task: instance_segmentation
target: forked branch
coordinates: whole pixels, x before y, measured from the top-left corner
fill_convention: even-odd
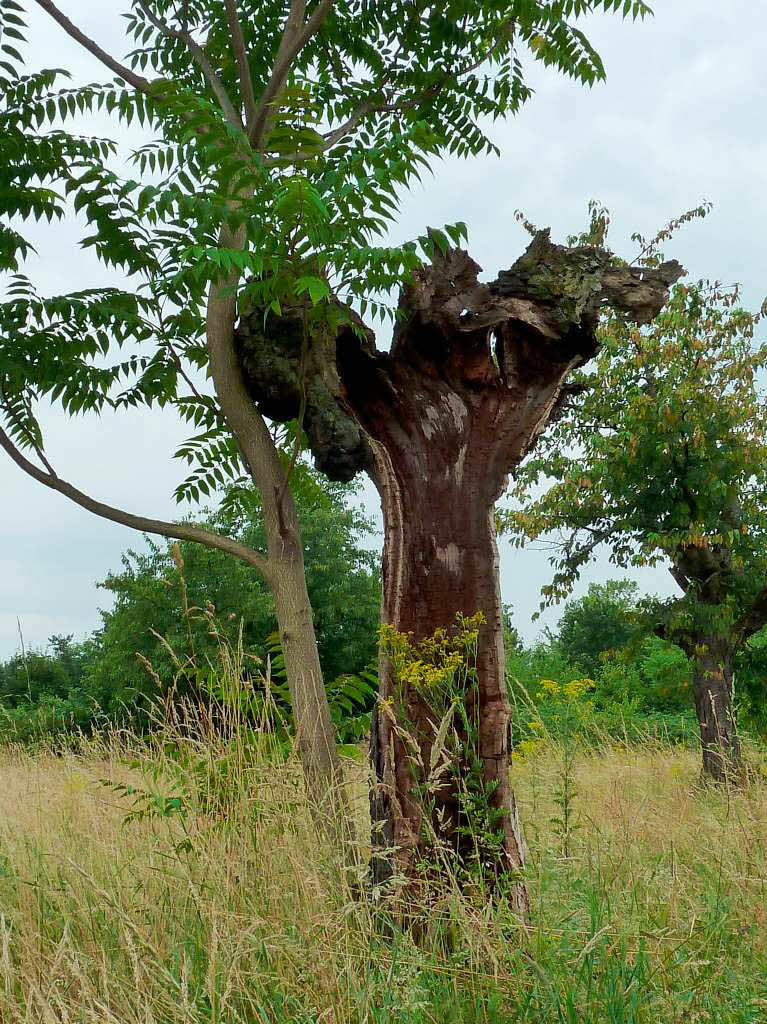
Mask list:
[[[292,0],[288,17],[271,75],[258,103],[249,139],[256,150],[260,148],[268,132],[271,107],[287,80],[294,61],[304,47],[318,31],[332,8],[333,0],[321,0],[308,20],[304,22],[305,0]]]
[[[246,126],[249,133],[252,129],[256,114],[256,103],[247,52],[244,38],[236,7],[236,0],[225,0],[226,12],[231,34],[232,46],[238,63],[241,94],[243,103]]]
[[[119,62],[103,49],[92,39],[86,35],[63,14],[51,0],[34,0],[37,4],[51,16],[65,31],[72,38],[98,59],[104,65],[122,78],[137,90],[148,96],[152,96],[152,89],[150,81]]]
[[[208,60],[203,50],[187,30],[175,28],[162,19],[156,16],[143,0],[139,0],[139,7],[153,26],[164,36],[175,39],[183,43],[206,79],[218,101],[225,116],[231,125],[239,129],[243,128],[242,122],[223,84]]]

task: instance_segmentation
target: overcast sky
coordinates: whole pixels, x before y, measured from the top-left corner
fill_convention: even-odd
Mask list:
[[[470,251],[490,277],[514,262],[528,240],[513,218],[519,208],[537,225],[550,225],[556,241],[585,226],[588,199],[600,199],[612,212],[611,246],[621,255],[633,255],[632,231],[651,233],[674,215],[708,198],[715,209],[705,221],[688,226],[666,250],[688,268],[691,276],[742,282],[744,302],[755,307],[767,293],[767,0],[655,0],[655,17],[643,23],[623,22],[613,16],[594,17],[587,27],[607,66],[608,82],[589,91],[542,68],[530,73],[537,93],[519,117],[493,129],[502,157],[440,163],[424,184],[404,199],[395,237],[412,237],[430,226],[463,219],[469,226]],[[41,646],[52,633],[84,635],[99,624],[98,608],[109,605],[109,597],[94,584],[119,567],[121,551],[141,545],[141,538],[130,530],[99,520],[27,478],[0,452],[0,659],[19,647],[18,620],[27,646]],[[170,496],[183,471],[170,457],[184,430],[172,413],[136,413],[72,420],[53,412],[44,417],[48,454],[60,474],[100,499],[136,512],[168,518],[180,515]],[[77,245],[78,229],[74,223],[36,234],[40,254],[30,270],[41,289],[55,293],[106,282],[108,278]],[[528,639],[558,616],[554,611],[533,625],[540,587],[548,579],[548,564],[542,551],[517,552],[501,541],[503,595],[515,608],[515,622]],[[29,17],[35,64],[68,68],[81,81],[107,80],[107,74],[37,8]],[[120,4],[95,5],[91,0],[60,0],[67,14],[106,48],[121,55],[128,49],[121,36]],[[644,590],[670,592],[666,572],[635,573]],[[578,592],[591,580],[620,575],[605,559],[593,563]],[[111,135],[108,124],[92,121],[90,130]],[[379,513],[374,491],[365,489],[370,510]]]

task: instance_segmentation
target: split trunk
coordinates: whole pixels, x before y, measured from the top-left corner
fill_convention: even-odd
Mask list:
[[[318,467],[335,479],[350,479],[359,469],[369,472],[381,496],[385,526],[383,622],[419,641],[453,625],[456,615],[483,615],[476,655],[476,675],[462,697],[476,727],[475,735],[425,807],[422,778],[430,763],[439,712],[418,688],[402,686],[387,658],[382,660],[380,701],[374,717],[371,750],[375,781],[371,797],[375,880],[381,882],[395,872],[415,879],[434,835],[457,864],[479,870],[491,888],[504,878],[504,888],[523,917],[528,913],[527,894],[519,873],[524,866],[524,845],[510,780],[512,748],[511,710],[507,699],[494,509],[508,478],[567,395],[567,375],[597,351],[596,328],[601,305],[609,303],[642,324],[656,315],[682,268],[672,263],[651,271],[631,268],[597,246],[562,247],[551,243],[547,232],[540,232],[514,266],[488,285],[478,282],[479,267],[462,250],[449,250],[418,273],[402,293],[398,323],[390,352],[380,352],[359,320],[351,312],[333,340],[314,343],[302,364],[297,318],[246,317],[240,327],[240,353],[251,393],[265,414],[286,420],[305,407],[304,424]],[[466,791],[469,775],[489,805],[492,837],[478,844]]]

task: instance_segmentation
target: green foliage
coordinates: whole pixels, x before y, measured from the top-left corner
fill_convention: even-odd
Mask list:
[[[604,584],[591,584],[585,597],[567,602],[556,633],[548,630],[545,639],[528,649],[519,648],[507,654],[507,675],[511,695],[517,707],[515,718],[516,749],[524,756],[535,749],[543,735],[564,741],[576,735],[593,742],[608,739],[638,739],[650,733],[675,741],[689,741],[694,733],[694,719],[690,711],[692,666],[689,657],[677,646],[651,634],[638,602],[636,585],[623,581],[608,581]]]
[[[117,82],[68,87],[62,69],[23,74],[24,17],[16,0],[1,0],[0,121],[0,268],[12,272],[7,299],[0,307],[0,413],[17,444],[40,451],[44,445],[34,407],[40,399],[56,400],[71,414],[125,406],[173,404],[196,432],[177,454],[194,467],[176,497],[193,502],[243,475],[238,452],[215,398],[188,383],[205,364],[206,293],[211,282],[239,289],[239,301],[279,313],[288,306],[302,309],[309,337],[319,337],[345,317],[337,298],[377,317],[391,314],[381,296],[400,284],[435,248],[462,240],[466,227],[458,222],[394,247],[379,244],[397,214],[400,193],[436,158],[448,152],[468,156],[495,149],[486,132],[488,120],[514,114],[531,94],[523,75],[522,54],[589,85],[605,77],[602,62],[576,22],[596,10],[643,18],[650,10],[642,0],[590,0],[453,3],[438,8],[420,3],[334,5],[318,32],[308,39],[274,94],[269,85],[284,26],[284,4],[237,0],[253,95],[267,103],[258,118],[243,115],[244,96],[224,5],[207,0],[184,4],[181,23],[168,0],[131,4],[124,18],[134,43],[130,67],[154,76],[137,90]],[[93,248],[101,262],[130,276],[130,289],[86,287],[70,296],[42,297],[22,270],[30,247],[15,227],[32,217],[59,218],[74,209],[87,226],[80,246]],[[124,175],[124,153],[111,141],[84,137],[66,127],[100,111],[111,115],[116,133],[137,121],[151,138],[128,156],[135,178]]]
[[[85,671],[95,649],[92,640],[74,644],[72,636],[51,636],[46,651],[22,651],[0,665],[0,736],[22,742],[35,742],[78,732],[88,733],[101,712],[97,694],[90,690],[85,678]]]
[[[83,665],[88,658],[89,644],[75,644],[71,636],[52,636],[48,643],[49,653],[33,651],[29,652],[22,651],[0,666],[0,690],[5,707],[16,707],[25,703],[36,703],[44,696],[62,698],[68,697],[78,686],[82,677]]]
[[[523,511],[506,513],[505,522],[531,538],[560,527],[568,536],[556,559],[557,577],[545,594],[552,599],[565,594],[598,542],[607,543],[619,564],[646,565],[675,559],[692,548],[730,551],[737,565],[761,565],[765,526],[762,515],[765,480],[764,403],[755,376],[767,359],[767,348],[752,349],[751,340],[755,317],[731,304],[735,296],[698,286],[677,286],[668,306],[649,331],[641,332],[612,320],[602,335],[603,346],[594,373],[578,375],[573,385],[583,389],[556,424],[540,452],[527,462],[517,492],[520,497],[546,472],[557,482],[538,500],[527,503]],[[740,580],[747,595],[756,574],[747,573]]]
[[[592,583],[585,597],[567,602],[557,628],[557,642],[571,661],[579,666],[586,675],[593,676],[597,674],[606,654],[624,648],[636,632],[635,616],[638,588],[634,582],[611,580],[602,584]]]
[[[441,628],[419,641],[387,624],[380,626],[381,652],[393,668],[394,695],[379,705],[383,714],[394,715],[399,736],[405,738],[408,768],[415,783],[412,792],[423,808],[421,841],[423,856],[422,870],[427,877],[438,862],[450,864],[450,872],[467,873],[481,884],[490,865],[498,865],[503,847],[502,811],[493,805],[491,797],[498,782],[488,780],[480,749],[479,686],[477,671],[477,639],[485,617],[481,612],[469,617],[458,614],[449,629]],[[455,851],[441,840],[444,792],[454,794],[458,810],[455,833],[468,839],[470,854],[462,863],[455,864]],[[429,765],[422,756],[425,740],[411,713],[415,700],[427,705],[429,710]]]
[[[741,717],[753,730],[763,737],[767,735],[767,700],[765,695],[767,691],[767,628],[764,628],[748,639],[739,651],[735,660],[735,689]]]
[[[172,694],[175,701],[194,696],[215,685],[221,644],[240,650],[251,668],[271,662],[273,695],[289,718],[290,703],[279,650],[274,648],[275,617],[270,592],[252,569],[224,554],[193,544],[160,544],[150,541],[146,553],[127,552],[121,572],[110,575],[102,585],[116,596],[114,608],[102,613],[103,627],[90,639],[75,645],[70,637],[52,637],[50,652],[19,654],[0,666],[0,711],[6,732],[20,739],[76,728],[87,729],[104,716],[148,724],[156,698]],[[308,586],[315,616],[318,645],[334,721],[344,743],[356,741],[365,732],[375,678],[368,672],[377,655],[376,631],[380,601],[380,583],[376,552],[362,546],[372,533],[370,522],[350,503],[353,487],[329,484],[301,462],[295,467],[293,484],[302,525]],[[211,517],[211,526],[258,548],[264,540],[257,499],[252,491],[239,494],[238,506],[250,502],[250,516],[228,506]]]
[[[325,686],[331,716],[341,745],[339,749],[346,756],[358,758],[361,751],[354,745],[367,736],[371,722],[371,709],[374,703],[378,687],[377,665],[371,665],[358,672],[345,672],[326,682]],[[265,645],[268,652],[267,660],[270,691],[285,721],[290,721],[292,715],[286,668],[279,635],[276,631],[268,637]]]
[[[234,644],[241,628],[244,648],[265,662],[276,624],[270,592],[252,569],[226,555],[188,542],[175,546],[150,542],[148,553],[129,552],[123,559],[123,572],[110,575],[103,585],[116,596],[115,606],[103,615],[97,653],[88,670],[92,688],[108,694],[108,707],[116,713],[122,704],[134,708],[138,699],[157,695],[157,678],[166,691],[179,673],[172,651],[194,657],[201,666],[214,656],[220,638],[211,634],[205,615],[188,618],[182,614],[183,608],[214,609],[220,630]],[[369,522],[345,500],[350,488],[326,483],[304,465],[298,464],[292,480],[301,524],[309,595],[313,607],[321,663],[326,680],[364,671],[376,658],[375,632],[380,602],[380,586],[376,554],[361,544],[372,531]],[[227,505],[210,519],[210,526],[258,549],[264,540],[256,494],[240,491],[237,506],[250,502],[249,516]],[[150,677],[143,664],[151,662],[156,678]]]
[[[552,583],[543,589],[546,603],[565,597],[595,549],[605,544],[614,563],[621,566],[666,565],[682,592],[677,598],[644,602],[645,629],[676,643],[701,664],[712,648],[730,662],[767,620],[767,405],[762,383],[767,346],[753,341],[760,317],[738,306],[738,290],[701,281],[674,289],[667,306],[652,325],[639,330],[613,315],[600,332],[602,345],[594,370],[577,372],[562,400],[561,413],[536,451],[519,472],[513,493],[518,505],[500,516],[519,544],[547,533],[559,536],[551,560],[555,571]],[[636,235],[643,248],[641,259],[650,265],[659,261],[658,244],[684,220],[706,213],[705,206],[678,219],[649,243]],[[548,482],[542,493],[532,490],[544,479]]]

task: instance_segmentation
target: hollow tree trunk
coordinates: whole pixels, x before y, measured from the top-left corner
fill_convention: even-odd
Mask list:
[[[596,351],[594,302],[604,300],[603,288],[581,279],[585,262],[595,274],[595,252],[563,250],[539,235],[523,258],[489,287],[477,283],[478,266],[460,251],[452,251],[418,276],[401,300],[403,315],[389,355],[371,361],[363,346],[339,338],[337,363],[348,404],[369,441],[373,458],[372,474],[381,495],[385,525],[383,621],[419,640],[452,623],[456,614],[483,613],[486,621],[479,635],[476,689],[479,761],[500,842],[481,851],[483,875],[489,882],[524,868],[524,844],[510,779],[512,748],[511,712],[507,697],[497,554],[493,511],[509,473],[526,454],[564,396],[567,374]],[[435,730],[434,710],[417,692],[404,693],[385,658],[381,666],[381,698],[372,735],[371,756],[378,784],[370,802],[378,853],[373,860],[373,876],[380,881],[395,868],[409,876],[424,849],[423,808],[417,796],[420,780],[401,730],[415,729],[420,765],[429,765]],[[446,786],[436,794],[430,824],[459,862],[469,860],[474,842],[454,787]],[[665,293],[662,281],[632,282],[631,302],[642,318],[649,294],[658,309]],[[524,883],[517,880],[510,891],[517,910],[526,917],[529,903]],[[470,748],[459,768],[459,785],[475,769]],[[627,295],[615,287],[612,298],[625,306]],[[387,845],[397,850],[392,864],[383,851]],[[403,709],[392,699],[398,686]],[[582,304],[572,298],[583,287]]]
[[[517,874],[524,866],[524,842],[510,780],[512,749],[511,711],[507,696],[494,506],[505,485],[508,467],[517,463],[548,416],[571,364],[563,361],[545,382],[536,374],[507,381],[499,371],[485,333],[464,340],[451,365],[437,365],[422,356],[421,325],[414,334],[400,336],[388,372],[387,388],[382,392],[365,375],[365,366],[342,363],[345,379],[357,381],[355,409],[370,441],[374,460],[373,476],[381,496],[385,528],[383,621],[418,641],[454,624],[457,614],[485,616],[478,639],[476,688],[466,693],[467,710],[479,726],[476,750],[467,745],[452,775],[433,795],[426,823],[421,792],[440,713],[413,687],[404,693],[386,657],[381,662],[379,703],[373,728],[371,754],[378,784],[372,795],[371,810],[378,853],[373,858],[373,878],[380,883],[393,872],[411,876],[417,863],[428,859],[429,834],[436,833],[459,865],[479,861],[484,879],[494,886],[499,878]],[[461,797],[480,765],[480,789],[487,795],[495,836],[485,843],[480,833],[487,821],[469,821]],[[525,885],[517,879],[508,890],[519,913],[526,917],[529,909]],[[415,758],[403,731],[411,733],[420,751]]]
[[[600,310],[607,302],[641,324],[657,315],[682,269],[676,262],[652,269],[630,267],[599,246],[562,247],[551,243],[548,232],[538,232],[521,259],[489,285],[478,282],[479,268],[463,250],[450,249],[418,272],[401,294],[398,324],[390,353],[378,351],[360,319],[340,305],[338,335],[315,338],[304,357],[299,343],[301,319],[294,313],[275,318],[258,311],[242,320],[237,337],[249,393],[268,416],[285,421],[305,410],[304,425],[317,466],[333,479],[350,480],[360,469],[369,472],[381,494],[385,528],[383,620],[418,641],[453,624],[456,613],[485,615],[477,655],[477,683],[466,696],[477,724],[477,751],[466,750],[457,768],[457,782],[438,787],[429,825],[458,862],[472,855],[458,794],[469,773],[481,773],[481,786],[491,804],[494,839],[482,852],[480,867],[489,884],[524,865],[524,846],[510,782],[511,714],[505,691],[503,642],[493,510],[510,471],[518,464],[567,393],[567,374],[597,352],[596,327]],[[371,747],[376,783],[371,798],[375,877],[382,881],[395,867],[414,879],[424,841],[424,813],[415,766],[429,766],[437,710],[413,688],[396,690],[390,665],[381,665],[381,699],[375,716]],[[510,891],[520,913],[527,914],[525,885],[516,879]],[[404,734],[414,732],[416,753]],[[384,850],[397,848],[393,862]]]
[[[733,652],[727,642],[715,637],[708,637],[696,646],[693,658],[693,687],[695,707],[699,723],[702,749],[702,779],[706,781],[739,783],[742,779],[743,770],[733,697]]]

